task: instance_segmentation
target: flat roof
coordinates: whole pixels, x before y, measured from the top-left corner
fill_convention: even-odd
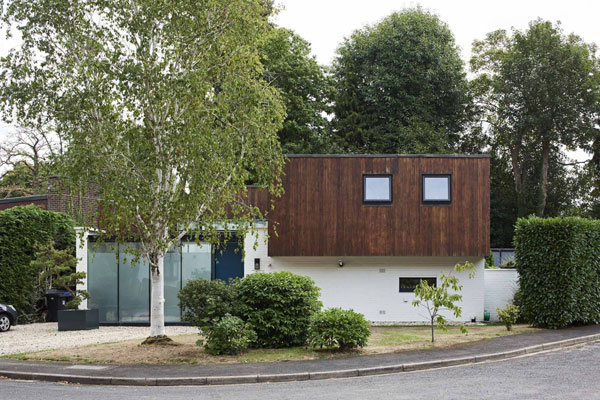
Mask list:
[[[487,154],[287,154],[286,156],[290,158],[491,158],[491,155]]]

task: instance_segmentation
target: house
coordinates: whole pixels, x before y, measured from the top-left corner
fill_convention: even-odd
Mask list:
[[[456,264],[468,261],[476,266],[475,278],[469,280],[466,273],[457,274],[463,286],[462,316],[459,320],[484,319],[484,257],[490,254],[489,178],[490,158],[486,155],[292,155],[284,168],[283,186],[286,194],[274,201],[275,208],[268,213],[268,219],[257,224],[259,240],[255,243],[254,235],[243,238],[244,254],[235,251],[238,242],[226,243],[221,251],[213,251],[210,245],[184,242],[165,257],[165,322],[178,322],[181,317],[176,294],[188,280],[197,278],[216,279],[247,275],[258,272],[288,271],[311,277],[322,290],[322,300],[325,307],[352,308],[373,322],[388,323],[427,320],[426,312],[412,305],[414,287],[423,278],[436,285],[441,274],[451,272]],[[149,301],[150,281],[148,268],[132,268],[120,246],[108,244],[92,247],[93,237],[86,236],[77,256],[82,259],[77,269],[88,273],[87,287],[91,295],[89,307],[100,308],[101,323],[147,323],[149,319]],[[265,191],[249,187],[249,201],[267,210],[271,199]]]

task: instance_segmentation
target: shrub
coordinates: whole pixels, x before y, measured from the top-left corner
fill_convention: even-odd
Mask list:
[[[180,290],[178,296],[183,313],[182,320],[191,324],[203,330],[226,315],[227,314],[235,315],[236,308],[235,303],[235,291],[233,285],[227,285],[224,281],[218,280],[211,281],[203,279],[199,279],[189,281],[184,288]]]
[[[204,330],[206,341],[204,345],[205,350],[210,354],[215,355],[227,354],[232,355],[238,354],[247,349],[250,343],[256,339],[256,333],[243,320],[238,317],[227,314],[219,320],[215,320],[214,324]]]
[[[0,212],[0,302],[11,304],[15,306],[21,314],[20,320],[24,322],[37,319],[44,304],[44,288],[40,281],[40,272],[31,263],[39,246],[51,243],[57,250],[75,249],[75,234],[73,220],[65,214],[43,210],[36,206],[30,205],[11,208]]]
[[[369,323],[362,314],[357,313],[352,310],[344,310],[340,308],[331,308],[324,311],[314,314],[311,318],[309,330],[309,345],[316,347],[338,347],[343,350],[366,346],[370,334]]]
[[[508,331],[511,331],[513,325],[517,322],[519,315],[519,307],[513,304],[508,304],[504,309],[497,308],[497,313],[500,321],[505,324]]]
[[[600,323],[600,221],[583,219],[578,217],[544,219],[536,217],[518,219],[515,232],[515,243],[516,247],[515,262],[520,278],[519,304],[521,313],[527,321],[538,327],[559,328],[577,323]]]
[[[239,315],[252,326],[257,335],[256,340],[252,343],[258,347],[288,347],[305,344],[311,315],[322,308],[319,300],[320,290],[310,278],[293,274],[289,272],[278,272],[276,273],[255,273],[242,278],[236,285],[236,289],[240,303]]]

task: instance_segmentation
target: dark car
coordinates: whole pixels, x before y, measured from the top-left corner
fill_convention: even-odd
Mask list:
[[[9,330],[11,326],[16,324],[17,322],[18,313],[16,309],[11,305],[7,305],[0,302],[0,332],[4,332]]]

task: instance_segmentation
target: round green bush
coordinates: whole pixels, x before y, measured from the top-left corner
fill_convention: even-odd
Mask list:
[[[254,340],[256,336],[255,332],[251,329],[249,324],[244,323],[244,321],[238,317],[227,314],[208,328],[204,330],[206,341],[204,345],[206,352],[213,355],[227,354],[232,355],[238,354],[247,349],[250,343]]]
[[[183,289],[181,289],[178,295],[183,313],[182,320],[191,324],[203,330],[227,314],[235,315],[237,310],[235,291],[233,285],[227,285],[224,281],[218,280],[211,281],[203,279],[190,280]]]
[[[236,291],[240,304],[239,315],[252,326],[257,335],[256,340],[252,343],[258,347],[268,347],[277,348],[305,345],[311,316],[323,306],[319,300],[320,290],[311,278],[293,274],[289,272],[277,272],[275,273],[257,273],[246,276],[236,283]]]
[[[314,314],[311,319],[309,331],[309,345],[316,347],[338,347],[343,350],[366,346],[371,332],[369,323],[362,314],[354,312],[353,310],[344,310],[340,308],[331,308],[324,311]]]

